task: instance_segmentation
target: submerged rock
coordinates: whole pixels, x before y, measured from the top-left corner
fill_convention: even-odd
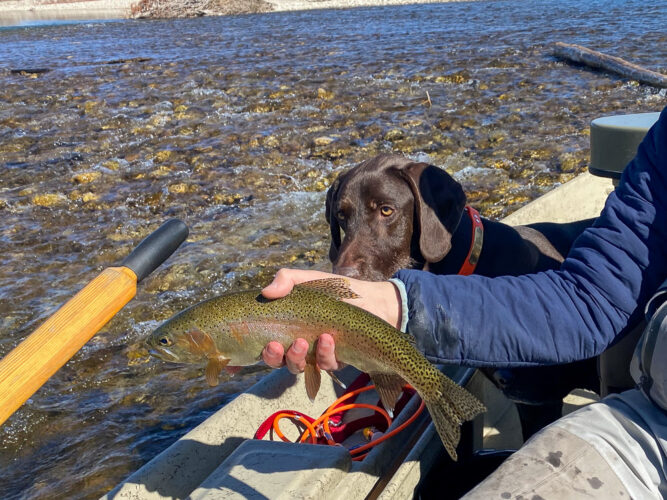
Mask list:
[[[76,174],[72,177],[72,181],[78,184],[84,184],[93,182],[101,177],[102,173],[95,171],[90,171],[88,172],[84,172]]]
[[[66,196],[60,193],[45,193],[32,196],[31,200],[30,200],[33,205],[44,207],[51,207],[66,204],[68,200]]]
[[[384,139],[388,141],[393,141],[391,142],[397,141],[403,138],[404,134],[403,130],[396,128],[390,130],[384,135]]]

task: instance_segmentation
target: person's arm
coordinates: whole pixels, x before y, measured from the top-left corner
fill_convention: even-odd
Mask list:
[[[647,300],[667,275],[667,107],[639,147],[638,154],[625,170],[619,186],[609,197],[600,218],[578,238],[560,270],[517,277],[486,278],[478,276],[438,276],[418,271],[402,270],[395,276],[405,284],[409,309],[408,331],[416,337],[418,346],[432,361],[468,364],[474,366],[517,366],[567,362],[594,356],[606,349],[624,328],[640,317]]]

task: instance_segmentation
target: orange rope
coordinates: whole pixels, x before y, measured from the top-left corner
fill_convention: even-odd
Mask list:
[[[322,424],[326,436],[331,434],[328,417],[334,414],[356,408],[364,408],[373,410],[378,412],[386,419],[388,428],[391,424],[392,420],[388,413],[383,409],[376,405],[358,403],[354,403],[334,408],[331,410],[326,412],[316,420],[313,424],[316,425]],[[330,445],[337,444],[334,442],[329,442]],[[327,440],[330,441],[330,440],[327,436]]]
[[[383,435],[377,439],[357,448],[350,450],[350,454],[356,454],[369,449],[392,437],[400,432],[416,420],[416,419],[421,413],[425,407],[425,403],[422,399],[418,408],[409,419],[390,432]],[[363,460],[367,454],[366,452],[363,456],[355,457],[352,459],[356,461]]]
[[[283,418],[290,418],[294,420],[297,420],[305,426],[307,430],[302,437],[300,442],[304,442],[308,435],[310,433],[311,440],[311,444],[317,444],[317,434],[315,429],[313,425],[304,418],[300,416],[287,413],[279,413],[275,418],[273,424],[273,428],[277,436],[285,442],[291,442],[281,431],[278,424],[279,420]]]
[[[387,411],[376,405],[356,403],[339,406],[344,401],[358,394],[374,389],[374,384],[346,393],[329,406],[321,416],[311,423],[303,417],[286,413],[281,413],[276,416],[273,423],[273,428],[277,436],[284,441],[289,442],[280,430],[278,423],[282,418],[290,418],[298,421],[306,427],[298,442],[304,442],[310,437],[311,444],[316,444],[318,435],[317,428],[323,429],[324,435],[329,445],[339,445],[331,437],[331,430],[329,424],[329,416],[355,408],[364,408],[373,410],[381,414],[387,422],[387,429],[391,426],[392,420]],[[414,422],[424,409],[425,405],[423,399],[415,413],[397,428],[366,444],[349,450],[350,454],[355,455],[351,460],[358,461],[363,460],[371,448],[392,437]],[[412,388],[406,384],[405,388]],[[364,452],[361,456],[357,454]]]

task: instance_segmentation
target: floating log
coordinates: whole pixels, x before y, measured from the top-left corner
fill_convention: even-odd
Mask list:
[[[613,73],[653,86],[658,87],[667,88],[667,75],[652,71],[624,60],[618,57],[607,55],[587,48],[579,45],[560,42],[556,42],[553,53],[556,57],[562,58],[576,63],[585,65]]]
[[[116,64],[137,63],[150,61],[150,58],[142,57],[138,57],[134,58],[117,59],[104,62],[104,64],[105,64],[111,65]]]
[[[48,72],[51,70],[48,68],[20,68],[18,69],[10,69],[10,74],[18,74],[24,76],[43,74]]]

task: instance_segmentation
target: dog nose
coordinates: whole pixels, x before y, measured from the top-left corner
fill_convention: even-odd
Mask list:
[[[339,267],[334,265],[333,268],[333,273],[352,278],[359,279],[361,276],[361,274],[357,268],[348,266]]]

